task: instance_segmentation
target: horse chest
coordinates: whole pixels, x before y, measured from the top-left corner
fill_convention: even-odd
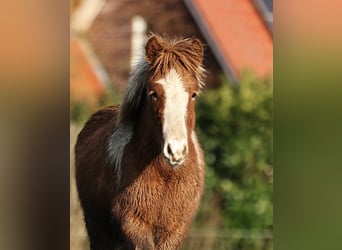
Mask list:
[[[134,215],[144,221],[149,221],[149,223],[163,227],[169,224],[176,224],[182,221],[186,221],[189,216],[195,211],[198,205],[201,191],[199,181],[200,183],[199,176],[182,176],[180,175],[170,176],[166,178],[153,172],[148,171],[138,177],[120,196],[116,205],[121,207],[117,210],[122,212],[122,215]]]

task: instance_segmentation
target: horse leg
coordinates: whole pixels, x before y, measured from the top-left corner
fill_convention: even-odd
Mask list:
[[[116,225],[115,226],[115,222],[111,222],[111,218],[98,218],[94,217],[87,215],[89,216],[85,216],[85,221],[90,243],[90,250],[119,250],[134,249],[130,241],[124,237],[123,233],[114,228],[120,228],[120,226]]]
[[[132,240],[134,247],[135,245],[135,250],[156,250],[155,245],[153,239],[152,230],[150,226],[146,223],[140,220],[135,218],[130,217],[128,218],[123,219],[122,225],[122,229],[127,237]]]

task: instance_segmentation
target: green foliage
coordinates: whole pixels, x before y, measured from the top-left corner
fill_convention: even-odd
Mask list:
[[[236,228],[241,229],[257,229],[264,230],[273,228],[273,193],[272,122],[273,95],[272,80],[261,81],[250,75],[245,75],[238,85],[234,86],[225,80],[220,88],[212,90],[206,90],[198,100],[197,111],[197,132],[205,153],[207,167],[205,196],[198,220],[202,218],[204,213],[211,210],[212,206],[220,206],[222,221],[220,227],[228,229]]]

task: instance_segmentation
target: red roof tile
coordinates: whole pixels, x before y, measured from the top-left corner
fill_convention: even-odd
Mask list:
[[[258,76],[263,77],[273,73],[273,41],[270,33],[261,16],[255,8],[253,2],[250,0],[193,0],[192,3],[206,25],[212,38],[215,42],[229,67],[235,76],[239,77],[244,69],[249,69],[254,71]]]

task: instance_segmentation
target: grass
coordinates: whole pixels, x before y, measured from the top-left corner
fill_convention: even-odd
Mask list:
[[[75,186],[74,169],[74,147],[76,140],[77,135],[80,129],[81,128],[74,124],[70,124],[70,250],[88,250],[89,248],[88,238],[86,233],[85,226],[83,220],[83,216],[82,212],[77,195],[76,184]]]

